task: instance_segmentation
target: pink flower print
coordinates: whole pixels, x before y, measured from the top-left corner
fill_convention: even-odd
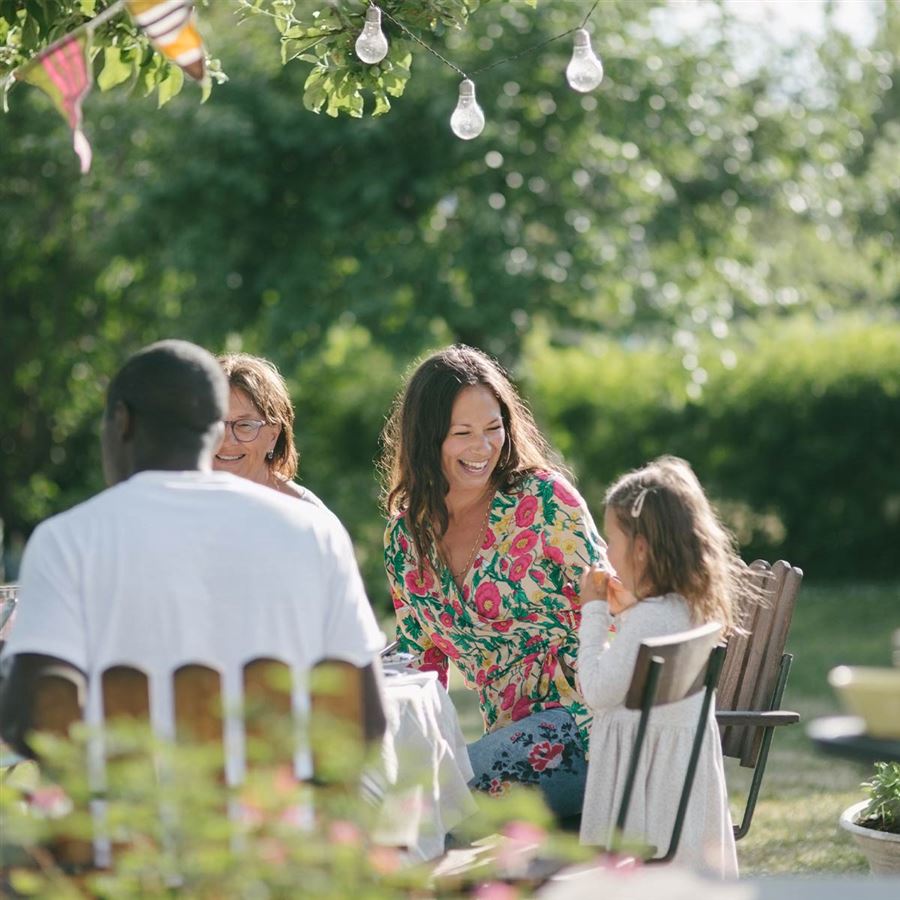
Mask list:
[[[489,793],[494,796],[501,796],[509,788],[510,782],[494,778],[491,782],[489,789]]]
[[[492,530],[489,526],[485,532],[485,536],[482,544],[480,549],[484,550],[488,550],[494,545],[496,538]]]
[[[471,592],[468,584],[463,586],[462,595],[464,600],[468,601]],[[461,613],[461,608],[457,611]]]
[[[477,556],[472,565],[473,569],[479,569],[485,559],[482,555]]]
[[[562,760],[563,744],[557,743],[552,744],[548,741],[544,741],[535,744],[530,750],[528,760],[534,770],[538,772],[542,772],[548,769],[555,769],[561,764]]]
[[[403,553],[407,552],[409,545],[404,535],[400,534],[398,542]]]
[[[491,619],[496,619],[500,612],[501,602],[499,590],[493,582],[486,581],[481,583],[475,591],[474,597],[477,610],[481,616]]]
[[[504,559],[501,560],[500,567],[501,571],[505,572],[509,567],[509,565],[508,560],[504,558]]]
[[[518,721],[531,715],[532,709],[532,702],[530,698],[526,697],[520,697],[513,706],[511,713],[511,717],[513,721]]]
[[[500,671],[500,667],[496,664],[492,664],[488,669],[486,673],[488,678],[492,678],[496,673]]]
[[[557,480],[553,483],[553,494],[564,504],[571,507],[580,508],[580,503],[579,498],[574,495],[564,484]]]
[[[538,542],[538,533],[526,529],[518,533],[513,540],[510,549],[511,556],[519,556],[529,554]]]
[[[453,612],[457,615],[461,615],[463,610],[462,611],[462,606],[458,600],[454,598],[452,601]],[[464,591],[464,597],[468,592],[467,588],[465,593]]]
[[[537,634],[529,638],[525,643],[525,647],[532,647],[536,645],[541,643],[544,639],[543,635]]]
[[[526,575],[534,560],[532,555],[526,556],[518,556],[514,561],[510,569],[508,577],[510,581],[515,582],[521,581]]]
[[[406,602],[404,598],[396,591],[391,592],[392,603],[395,610],[399,609],[405,606]]]
[[[542,544],[544,556],[560,566],[564,564],[564,557],[560,549],[548,543],[545,538],[542,537]]]
[[[511,708],[515,702],[516,692],[516,684],[508,684],[503,690],[500,695],[500,706],[502,710],[507,710]]]
[[[540,585],[544,584],[546,579],[544,573],[539,569],[536,568],[531,570],[529,574],[534,581]]]
[[[479,687],[484,685],[487,679],[486,673],[484,669],[479,669],[476,675],[476,683]]]
[[[440,615],[440,621],[445,627],[450,628],[454,625],[454,619],[449,613],[445,612]]]
[[[576,603],[578,602],[578,596],[571,583],[566,583],[563,588],[562,592],[565,597],[571,602]]]
[[[515,519],[516,525],[520,528],[525,528],[533,524],[538,505],[538,499],[533,495],[527,495],[519,503],[515,511]]]
[[[460,652],[450,641],[438,634],[432,634],[431,638],[435,646],[447,656],[455,660],[460,658]]]
[[[533,612],[528,614],[523,619],[530,622],[535,622],[539,621],[539,615]]]
[[[493,629],[500,632],[505,633],[509,631],[513,624],[513,619],[503,619],[505,620],[496,621],[492,623]]]
[[[406,573],[405,582],[408,590],[413,594],[417,596],[427,596],[434,585],[434,579],[429,569],[423,569],[421,573],[415,568]]]
[[[442,666],[445,662],[445,657],[443,652],[436,647],[429,647],[424,653],[422,659],[423,663],[432,666]]]
[[[425,618],[432,622],[436,621],[435,620],[434,613],[428,608],[423,608],[422,612]]]
[[[549,473],[543,470],[538,470],[533,473],[536,478],[541,481],[546,481],[550,480]]]

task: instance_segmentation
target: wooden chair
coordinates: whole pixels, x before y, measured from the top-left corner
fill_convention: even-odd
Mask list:
[[[764,600],[753,606],[742,623],[743,631],[732,634],[728,641],[726,656],[717,694],[716,717],[721,730],[723,755],[739,759],[741,766],[754,769],[747,800],[740,824],[734,826],[735,839],[741,839],[748,833],[756,805],[775,728],[799,722],[799,713],[780,709],[793,657],[784,650],[803,573],[800,569],[782,560],[770,566],[766,561],[758,560],[751,564]]]
[[[349,741],[364,744],[364,702],[361,670],[349,663],[328,660],[313,668],[310,678],[310,711],[308,728],[297,722],[290,689],[292,674],[286,663],[264,657],[248,662],[243,669],[243,697],[242,744],[249,749],[241,767],[226,759],[226,716],[220,673],[203,665],[184,665],[172,675],[172,691],[175,746],[202,746],[214,755],[206,758],[223,789],[221,811],[225,816],[228,806],[224,786],[242,782],[248,771],[293,772],[297,747],[312,744],[314,781],[334,783],[347,776],[347,752],[339,754],[343,765],[334,765],[327,752],[315,749],[342,732]],[[154,784],[161,771],[151,743],[116,743],[114,726],[131,723],[150,731],[151,690],[147,674],[133,666],[114,666],[102,672],[101,689],[106,736],[105,751],[107,761],[124,759],[130,764],[126,780],[134,785],[136,763],[139,767],[138,783]],[[79,670],[68,665],[45,669],[36,680],[32,713],[32,730],[67,737],[72,726],[84,720],[87,679]],[[55,841],[49,850],[56,861],[69,869],[90,868],[95,862],[94,847],[90,841],[68,837]],[[102,798],[114,804],[129,787],[107,777]],[[75,815],[88,816],[89,797],[76,802]],[[108,853],[101,850],[95,860],[100,865],[108,865]],[[58,830],[65,835],[66,822]],[[362,760],[362,746],[357,759]]]
[[[625,702],[626,709],[640,710],[639,723],[631,753],[616,823],[616,842],[624,832],[647,727],[653,707],[682,700],[704,691],[695,735],[683,782],[679,803],[668,848],[661,856],[651,856],[643,861],[650,863],[670,862],[677,850],[703,742],[703,738],[724,656],[724,647],[720,643],[722,628],[719,623],[710,623],[688,631],[645,640],[641,643]]]

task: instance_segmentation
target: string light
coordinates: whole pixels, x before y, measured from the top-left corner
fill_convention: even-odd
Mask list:
[[[450,119],[450,128],[456,136],[464,140],[470,140],[480,136],[485,126],[485,119],[484,114],[477,102],[475,95],[475,85],[471,79],[466,78],[460,83],[458,103]]]
[[[574,32],[575,50],[566,71],[567,81],[573,89],[584,92],[594,89],[604,77],[602,64],[591,48],[589,35],[585,27],[599,3],[595,1],[579,26],[571,29],[475,70],[472,75],[481,73],[530,53]],[[470,140],[481,134],[485,124],[484,114],[475,97],[475,84],[471,77],[411,31],[385,10],[384,15],[414,41],[462,77],[457,105],[451,117],[451,130],[461,139]],[[369,12],[367,12],[367,28],[369,20]]]
[[[570,61],[566,69],[566,79],[572,89],[584,93],[591,91],[599,85],[603,78],[604,73],[602,63],[592,50],[589,34],[586,29],[580,28],[575,31],[573,53]]]
[[[363,29],[355,43],[355,50],[358,57],[367,64],[377,64],[385,58],[388,52],[388,42],[381,28],[381,10],[376,5],[370,5],[366,12],[366,17]]]

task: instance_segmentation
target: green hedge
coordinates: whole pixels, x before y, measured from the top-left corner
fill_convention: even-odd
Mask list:
[[[739,340],[711,344],[695,352],[707,380],[689,396],[690,373],[683,365],[683,351],[671,346],[626,347],[602,340],[576,347],[554,348],[535,336],[522,363],[520,382],[538,417],[578,475],[580,487],[599,520],[606,485],[619,474],[661,453],[673,453],[689,459],[723,516],[739,536],[744,557],[786,558],[814,577],[896,577],[900,569],[900,323],[873,324],[847,318],[828,324],[794,321],[743,334]]]

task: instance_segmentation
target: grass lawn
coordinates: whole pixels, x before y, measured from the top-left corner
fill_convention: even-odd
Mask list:
[[[858,785],[869,775],[870,767],[820,755],[805,736],[805,726],[812,718],[840,711],[827,681],[828,670],[839,664],[890,665],[892,631],[900,626],[900,582],[875,585],[818,585],[806,583],[801,587],[787,648],[795,656],[784,705],[801,713],[801,725],[781,729],[775,737],[750,834],[737,844],[742,875],[866,872],[866,861],[837,824],[840,811],[864,797]],[[455,671],[451,675],[451,693],[467,737],[474,739],[481,734],[481,720],[474,694],[465,690]],[[743,809],[749,771],[729,764],[728,778],[735,820]]]

